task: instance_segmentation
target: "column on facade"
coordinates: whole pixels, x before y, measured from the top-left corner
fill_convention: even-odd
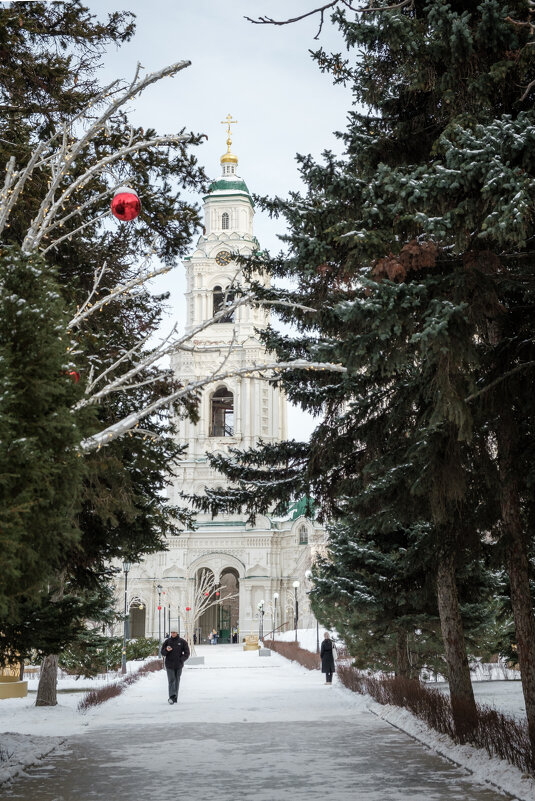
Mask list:
[[[235,436],[239,439],[242,435],[242,412],[241,397],[243,389],[244,382],[241,377],[238,376],[236,379],[236,386],[235,409]]]

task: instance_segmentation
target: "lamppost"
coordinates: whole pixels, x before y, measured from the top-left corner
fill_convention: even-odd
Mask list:
[[[319,653],[320,651],[319,636],[319,623],[316,617],[316,653],[320,654]],[[309,570],[305,571],[305,577],[306,577],[308,581],[312,580],[312,570]]]
[[[275,592],[273,595],[273,639],[275,639],[275,636],[277,624],[277,601],[279,597],[279,593]]]
[[[259,617],[259,640],[263,640],[263,627],[264,605],[264,600],[262,600],[258,603]]]
[[[297,643],[297,637],[298,615],[298,603],[297,592],[299,585],[300,587],[300,582],[297,580],[293,582],[294,594],[294,617],[295,639]]]
[[[161,633],[161,596],[163,588],[161,584],[158,584],[156,588],[158,593],[158,621],[159,647],[160,649],[162,644]]]
[[[123,562],[124,582],[124,609],[123,632],[122,666],[121,669],[123,674],[126,674],[126,645],[128,634],[127,600],[127,577],[131,566],[128,561]]]

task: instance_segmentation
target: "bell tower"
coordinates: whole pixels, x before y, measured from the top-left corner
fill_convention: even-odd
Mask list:
[[[171,504],[183,505],[181,494],[203,494],[205,487],[225,486],[227,480],[208,464],[207,453],[254,447],[261,441],[272,444],[287,438],[286,401],[282,392],[253,371],[254,367],[271,361],[256,333],[268,325],[268,311],[243,304],[235,309],[227,308],[237,288],[246,285],[236,257],[252,254],[260,248],[253,231],[254,206],[247,185],[238,174],[238,158],[232,151],[231,125],[236,122],[229,115],[224,123],[227,128],[227,148],[220,160],[222,172],[211,184],[204,200],[205,229],[190,257],[185,260],[187,283],[187,309],[186,330],[192,335],[186,349],[175,349],[170,364],[178,381],[186,383],[222,373],[228,376],[205,387],[201,393],[198,424],[179,418],[177,440],[188,447],[184,457],[174,467],[170,495]],[[208,570],[219,589],[219,599],[195,622],[196,643],[203,643],[214,626],[219,631],[221,643],[241,642],[245,636],[259,632],[259,623],[265,613],[265,629],[289,622],[295,608],[298,584],[301,588],[299,600],[300,624],[307,626],[308,605],[305,576],[314,552],[325,537],[319,524],[304,517],[303,506],[295,503],[283,518],[259,514],[253,524],[243,514],[221,514],[214,519],[208,514],[196,513],[194,527],[168,537],[165,551],[146,556],[140,564],[132,567],[128,583],[132,599],[130,607],[146,607],[145,632],[149,637],[160,634],[162,599],[167,610],[167,622],[183,632],[191,611],[190,600],[194,578]],[[118,609],[123,609],[123,586],[118,587]],[[218,322],[211,322],[215,311]]]
[[[232,140],[231,127],[236,121],[229,115],[224,123],[227,127],[227,151],[220,157],[221,173],[211,184],[203,200],[204,218],[204,234],[200,236],[193,254],[185,260],[187,279],[187,310],[186,331],[191,333],[232,301],[236,287],[245,283],[236,260],[237,255],[249,255],[260,248],[253,232],[254,205],[246,183],[237,173],[238,158],[231,150]],[[254,373],[249,375],[231,376],[204,389],[199,406],[200,418],[196,425],[186,420],[179,421],[179,441],[187,444],[187,453],[175,482],[177,492],[198,493],[206,486],[221,486],[225,480],[207,466],[206,452],[224,451],[231,447],[246,449],[257,445],[259,441],[276,442],[286,438],[286,401],[282,392]],[[171,366],[177,378],[184,383],[203,378],[213,373],[250,367],[270,360],[255,331],[267,327],[269,315],[264,309],[243,305],[194,334],[195,352],[177,350],[172,357]]]

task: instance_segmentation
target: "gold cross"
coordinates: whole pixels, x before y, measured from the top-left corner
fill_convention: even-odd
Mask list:
[[[225,121],[221,121],[221,124],[223,124],[227,125],[227,134],[230,138],[231,134],[231,124],[234,124],[238,122],[237,120],[233,120],[231,115],[230,112],[227,116]]]

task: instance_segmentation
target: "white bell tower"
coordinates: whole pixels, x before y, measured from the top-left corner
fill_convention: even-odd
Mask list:
[[[186,330],[193,334],[194,350],[175,350],[170,363],[178,381],[186,383],[225,371],[229,377],[210,384],[201,393],[198,424],[182,419],[178,421],[178,442],[187,445],[187,452],[178,465],[174,465],[170,501],[183,506],[180,494],[203,494],[205,487],[225,486],[227,480],[209,466],[206,453],[254,447],[261,441],[274,443],[287,438],[286,401],[283,393],[248,368],[271,361],[255,331],[267,327],[269,317],[265,310],[244,305],[199,330],[232,296],[233,288],[244,283],[235,256],[251,254],[260,247],[253,233],[253,203],[245,182],[237,174],[238,159],[232,152],[230,127],[234,120],[227,116],[227,151],[221,158],[221,175],[213,181],[204,200],[205,230],[191,256],[185,260],[187,275],[187,311]],[[282,519],[260,514],[252,526],[243,514],[222,514],[213,520],[210,515],[197,513],[195,527],[168,538],[166,551],[146,556],[140,564],[133,566],[129,577],[130,603],[145,611],[142,633],[154,637],[171,624],[182,632],[191,610],[189,600],[192,583],[201,570],[210,571],[221,590],[220,600],[196,622],[197,643],[203,643],[213,627],[220,631],[221,642],[241,642],[246,635],[258,633],[262,613],[266,633],[270,627],[292,623],[299,584],[300,626],[310,618],[305,577],[315,551],[321,548],[325,537],[320,525],[304,517],[303,503],[295,503]],[[119,609],[123,608],[122,584],[118,589]],[[242,368],[245,375],[231,375]]]
[[[200,419],[197,425],[183,419],[179,424],[179,441],[185,443],[188,449],[175,484],[177,491],[200,493],[205,486],[221,486],[225,480],[208,467],[205,452],[224,451],[229,447],[245,449],[255,446],[259,441],[274,442],[285,439],[287,434],[286,401],[283,393],[255,374],[233,376],[212,385],[203,391],[200,403]],[[221,309],[233,296],[233,287],[245,284],[235,259],[237,254],[247,255],[259,249],[259,244],[253,233],[253,203],[247,186],[237,173],[238,157],[231,152],[231,124],[236,121],[227,115],[227,151],[221,158],[221,176],[212,182],[204,199],[205,231],[198,241],[195,252],[185,260],[187,275],[187,312],[186,331],[191,332]],[[266,328],[270,316],[265,310],[244,305],[194,335],[195,351],[176,351],[170,362],[177,379],[184,383],[205,377],[214,372],[229,372],[271,360],[256,335],[255,329]]]

